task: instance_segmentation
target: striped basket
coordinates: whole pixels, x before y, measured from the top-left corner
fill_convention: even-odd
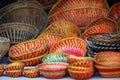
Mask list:
[[[22,75],[22,71],[20,70],[16,70],[12,71],[6,71],[6,75],[9,77],[20,77]]]

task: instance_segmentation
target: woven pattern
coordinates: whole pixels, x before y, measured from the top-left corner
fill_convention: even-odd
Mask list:
[[[0,64],[0,76],[2,76],[4,71],[4,65]]]
[[[22,71],[6,71],[6,75],[9,77],[20,77],[22,75]]]

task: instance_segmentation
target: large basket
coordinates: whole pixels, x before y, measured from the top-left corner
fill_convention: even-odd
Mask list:
[[[47,15],[45,11],[43,9],[34,7],[19,7],[21,8],[17,8],[9,10],[3,13],[0,17],[0,24],[5,23],[16,23],[16,22],[29,24],[34,26],[35,27],[40,31],[38,32],[42,32],[42,30],[46,28],[48,20],[47,22]]]
[[[64,38],[69,37],[80,36],[80,32],[76,25],[75,25],[71,22],[64,19],[60,19],[62,20],[58,20],[51,24],[44,30],[42,34],[49,33],[53,33],[58,34]]]
[[[98,8],[79,8],[77,9],[71,9],[60,12],[57,12],[54,14],[49,15],[49,22],[51,23],[57,20],[64,19],[68,20],[74,23],[75,24],[80,28],[86,27],[86,25],[88,25],[91,21],[101,17],[103,17],[107,16],[108,12],[109,11],[104,9]]]
[[[10,40],[9,39],[4,37],[0,37],[0,60],[4,57],[9,49],[10,45]]]
[[[0,27],[0,35],[1,37],[5,37],[10,39],[10,43],[14,44],[25,41],[31,39],[35,38],[38,34],[38,30],[34,27],[30,25],[22,23],[4,23],[6,24],[1,24]]]
[[[78,8],[84,8],[89,7],[102,8],[108,10],[109,8],[108,4],[107,4],[106,0],[73,0],[75,1],[71,0],[59,0],[52,8],[49,13],[49,15],[54,14],[57,12],[60,12],[66,10]]]
[[[50,50],[50,53],[61,52],[68,55],[72,55],[81,56],[85,56],[86,54],[86,50],[87,52],[86,46],[87,46],[85,41],[83,39],[76,37],[68,37],[70,38],[65,38],[59,41],[52,46]]]

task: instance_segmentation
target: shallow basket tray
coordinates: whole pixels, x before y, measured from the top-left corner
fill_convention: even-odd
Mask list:
[[[10,71],[6,71],[6,75],[9,77],[18,77],[22,76],[22,71],[20,70],[14,70]]]
[[[3,37],[9,38],[11,43],[14,44],[25,41],[31,39],[35,38],[37,36],[38,32],[38,30],[34,27],[30,25],[21,23],[4,23],[6,24],[1,24],[0,27],[0,36]]]

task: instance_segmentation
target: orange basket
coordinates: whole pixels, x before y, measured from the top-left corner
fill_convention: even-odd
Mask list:
[[[44,54],[47,50],[47,41],[45,39],[39,38],[40,39],[35,39],[23,42],[12,46],[9,51],[9,57],[13,60],[21,60],[33,58]]]
[[[9,77],[20,77],[22,75],[22,71],[20,70],[16,70],[12,71],[6,71],[6,75]]]
[[[0,76],[2,76],[4,71],[4,65],[0,64]]]
[[[102,65],[103,65],[106,66],[104,65],[109,66],[120,66],[120,52],[109,51],[105,51],[103,52],[98,52],[94,57],[95,64],[96,63]]]
[[[76,37],[68,37],[70,38],[65,38],[59,41],[51,47],[50,52],[51,53],[60,52],[65,54],[70,55],[82,56],[86,55],[86,50],[87,52],[86,46],[87,46],[85,41],[83,39]]]
[[[34,78],[39,76],[39,74],[40,74],[38,69],[34,68],[27,68],[23,70],[25,76],[30,78]]]

